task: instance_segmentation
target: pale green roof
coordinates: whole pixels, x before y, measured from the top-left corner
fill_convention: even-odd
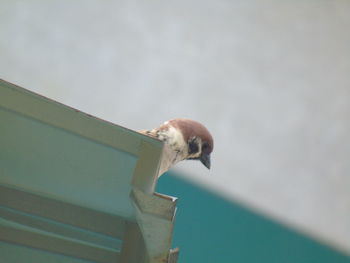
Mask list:
[[[17,251],[24,251],[21,245],[53,252],[74,258],[88,260],[83,262],[166,262],[169,253],[175,209],[175,199],[153,193],[157,179],[157,173],[162,151],[162,142],[136,132],[96,118],[33,93],[4,81],[0,80],[0,189],[0,229],[7,235],[0,235],[0,252],[2,256],[6,254],[10,259],[15,256],[12,243],[18,244]]]

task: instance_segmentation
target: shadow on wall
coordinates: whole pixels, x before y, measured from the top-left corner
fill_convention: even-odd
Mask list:
[[[210,263],[230,263],[234,262],[255,263],[338,263],[350,263],[350,258],[333,249],[251,211],[235,203],[229,202],[173,174],[168,174],[159,179],[157,187],[158,192],[178,197],[178,206],[173,243],[173,247],[180,247],[179,263],[193,262]]]

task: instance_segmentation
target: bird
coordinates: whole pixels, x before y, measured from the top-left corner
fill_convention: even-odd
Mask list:
[[[190,119],[182,118],[177,118],[165,122],[158,127],[150,130],[143,130],[139,133],[155,138],[164,142],[163,154],[161,159],[158,177],[162,175],[177,163],[183,160],[199,160],[206,168],[210,169],[211,165],[211,160],[210,156],[214,146],[213,137],[205,126],[198,122]]]

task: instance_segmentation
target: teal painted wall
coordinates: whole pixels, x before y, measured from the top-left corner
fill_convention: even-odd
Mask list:
[[[229,202],[179,177],[169,174],[161,177],[158,182],[157,191],[166,194],[178,197],[178,206],[173,243],[173,247],[180,247],[180,254],[179,263],[274,263],[350,263],[350,258],[320,243],[249,210],[236,203]]]

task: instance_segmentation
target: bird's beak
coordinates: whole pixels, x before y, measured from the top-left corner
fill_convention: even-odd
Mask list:
[[[210,169],[211,163],[210,158],[210,154],[206,154],[204,153],[200,156],[200,160],[204,166],[205,166],[209,169]]]

